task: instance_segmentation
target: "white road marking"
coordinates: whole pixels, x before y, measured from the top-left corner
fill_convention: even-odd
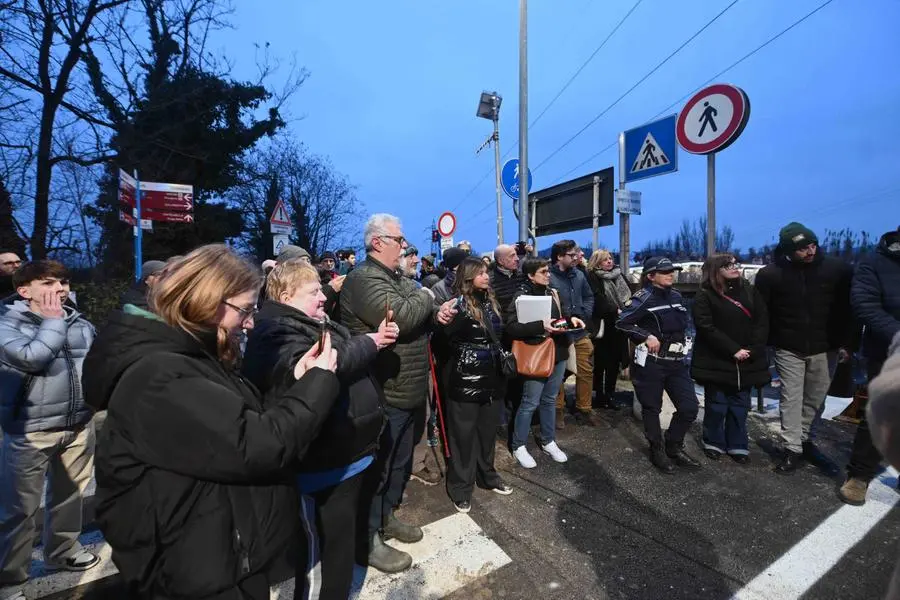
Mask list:
[[[439,599],[511,562],[511,558],[495,543],[487,537],[471,517],[460,513],[424,526],[424,540],[416,544],[389,543],[395,547],[410,553],[414,560],[413,567],[404,573],[390,575],[357,567],[354,574],[354,599],[359,600],[388,600]],[[64,571],[49,573],[45,572],[41,549],[34,549],[31,579],[24,590],[28,598],[40,598],[114,575],[119,573],[111,560],[111,549],[98,531],[81,535],[80,541],[86,549],[101,556],[102,563],[89,571],[78,573]],[[290,579],[272,588],[271,600],[289,600],[293,598],[294,580]]]
[[[357,565],[354,575],[354,587],[351,597],[357,600],[437,600],[511,562],[511,558],[495,543],[487,537],[471,517],[464,514],[457,514],[437,521],[424,527],[425,538],[417,544],[388,543],[397,548],[413,555],[413,565],[408,571],[393,575],[385,574],[373,569],[367,570]],[[291,579],[272,589],[271,600],[289,600],[293,598],[295,582]]]
[[[872,482],[869,488],[866,504],[860,507],[844,505],[829,517],[781,557],[741,589],[731,600],[767,600],[800,598],[836,564],[853,547],[890,512],[900,499],[894,488],[898,472],[891,467],[888,472]]]

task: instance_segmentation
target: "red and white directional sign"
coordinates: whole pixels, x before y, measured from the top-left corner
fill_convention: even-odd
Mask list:
[[[728,84],[715,84],[700,91],[688,101],[679,115],[676,125],[676,133],[679,144],[687,152],[695,154],[709,154],[723,150],[736,140],[745,127],[750,115],[750,102],[746,93],[739,87]]]
[[[437,229],[441,236],[446,238],[452,236],[456,229],[457,224],[455,216],[450,212],[444,212],[439,218],[437,224]]]
[[[156,221],[172,222],[177,223],[194,223],[194,217],[192,213],[188,212],[182,212],[165,210],[151,209],[144,209],[142,206],[141,215],[142,219],[148,219]]]
[[[147,209],[167,211],[182,211],[189,212],[193,210],[193,187],[190,185],[140,181],[142,214]],[[135,198],[136,194],[136,180],[125,172],[120,170],[119,199],[121,203],[133,208],[136,206]]]

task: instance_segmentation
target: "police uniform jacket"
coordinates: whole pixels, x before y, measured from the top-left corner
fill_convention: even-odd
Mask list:
[[[637,292],[626,304],[616,323],[617,329],[621,330],[636,344],[643,343],[651,334],[661,341],[660,357],[684,357],[680,354],[669,354],[668,348],[670,344],[684,342],[686,329],[688,325],[688,313],[682,302],[682,295],[673,289],[664,289],[654,286],[647,286]]]

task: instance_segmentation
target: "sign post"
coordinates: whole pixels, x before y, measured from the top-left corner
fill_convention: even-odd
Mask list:
[[[280,252],[289,242],[289,236],[293,231],[293,227],[287,210],[282,200],[278,200],[269,221],[273,240],[273,256],[277,257]]]
[[[627,282],[630,268],[630,213],[625,213],[619,212],[619,219],[620,229],[619,233],[620,261],[620,267],[622,274]],[[624,192],[626,188],[627,177],[625,163],[626,143],[625,133],[621,133],[619,137],[619,181],[618,192]]]
[[[690,153],[707,155],[707,226],[706,243],[707,257],[715,252],[716,227],[715,222],[715,153],[725,149],[737,139],[745,128],[750,115],[750,102],[746,93],[739,87],[728,84],[715,84],[698,92],[688,101],[678,117],[676,128],[677,139],[682,148]]]
[[[519,159],[510,159],[503,166],[501,173],[501,185],[504,191],[509,197],[513,199],[513,207],[517,217],[520,222],[520,237],[523,228],[525,231],[525,237],[528,237],[528,216],[527,196],[524,204],[521,200],[521,192],[522,182],[520,176]],[[533,189],[532,185],[533,181],[532,172],[528,169],[527,190]]]
[[[142,216],[141,211],[141,187],[137,169],[134,170],[135,193],[135,209],[134,216],[136,221],[136,225],[134,229],[135,243],[135,274],[138,281],[142,278],[142,265],[143,261],[142,254],[142,239],[143,229],[141,225]]]

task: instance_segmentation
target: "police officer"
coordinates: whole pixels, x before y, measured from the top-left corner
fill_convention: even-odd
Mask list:
[[[685,359],[689,350],[690,341],[686,337],[688,315],[680,294],[672,288],[675,279],[674,272],[682,270],[665,257],[650,257],[644,263],[642,279],[644,287],[628,300],[617,322],[617,328],[625,333],[637,346],[632,360],[631,375],[637,397],[641,405],[645,434],[651,446],[651,463],[666,475],[674,473],[676,465],[690,469],[699,469],[701,464],[685,452],[683,441],[688,430],[698,415],[698,401]],[[665,389],[677,410],[673,416],[664,441],[659,418]]]

